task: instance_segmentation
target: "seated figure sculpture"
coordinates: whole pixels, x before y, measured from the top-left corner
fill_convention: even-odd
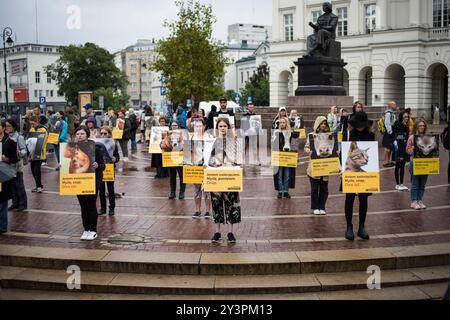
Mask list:
[[[336,31],[338,24],[338,17],[332,13],[332,4],[329,2],[325,2],[323,5],[323,10],[325,13],[319,17],[316,24],[310,22],[309,25],[315,30],[314,34],[309,36],[307,40],[307,56],[330,56],[327,53],[331,42],[336,39]]]

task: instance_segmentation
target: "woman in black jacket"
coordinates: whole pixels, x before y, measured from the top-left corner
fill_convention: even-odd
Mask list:
[[[17,146],[16,142],[9,138],[8,134],[5,132],[6,122],[2,121],[0,125],[0,141],[2,145],[1,152],[0,156],[2,161],[10,165],[15,167],[15,164],[19,161],[17,151]],[[7,233],[8,223],[8,202],[12,197],[12,192],[14,181],[12,178],[11,180],[1,183],[0,196],[0,233]]]
[[[346,239],[352,241],[355,239],[353,230],[353,226],[352,222],[354,202],[357,195],[359,199],[359,226],[358,237],[368,241],[370,238],[365,229],[365,224],[368,208],[368,198],[371,194],[360,193],[358,194],[346,194],[345,207],[345,211],[347,226]],[[374,121],[369,120],[367,114],[364,112],[358,112],[349,120],[349,124],[352,128],[349,135],[349,141],[375,141],[375,135],[371,129]]]
[[[123,134],[122,139],[118,140],[119,144],[121,148],[124,159],[123,158],[124,162],[128,162],[128,156],[129,154],[128,149],[128,145],[129,141],[131,138],[131,125],[129,119],[125,117],[125,110],[122,110],[118,112],[118,117],[116,121],[116,127],[118,121],[122,120],[124,123],[123,131]]]
[[[408,112],[404,111],[400,113],[399,120],[394,124],[393,128],[393,132],[395,140],[394,142],[395,154],[395,168],[396,190],[401,191],[409,191],[409,189],[403,184],[404,180],[405,168],[406,162],[410,161],[409,160],[409,156],[406,151],[407,142],[409,137],[409,123],[410,117]]]

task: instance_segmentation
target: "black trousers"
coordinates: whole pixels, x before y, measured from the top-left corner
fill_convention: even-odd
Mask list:
[[[31,162],[30,160],[30,165],[33,177],[35,181],[36,187],[37,188],[43,188],[43,186],[41,180],[41,169],[42,163],[45,161],[39,160],[32,160]]]
[[[180,179],[180,193],[184,193],[186,188],[186,186],[183,182],[183,167],[170,167],[172,168],[168,168],[170,180],[170,183],[171,193],[175,193],[176,191],[176,183],[177,173]]]
[[[352,225],[353,211],[354,202],[357,195],[359,199],[359,226],[364,228],[367,215],[368,205],[368,199],[369,195],[365,194],[358,194],[360,195],[352,194],[346,194],[345,206],[345,210],[347,225]]]
[[[450,161],[449,159],[448,170],[448,182],[450,185]],[[449,151],[449,158],[450,156],[450,149]]]
[[[325,208],[329,193],[328,190],[328,181],[324,181],[324,178],[316,179],[309,177],[311,186],[311,209],[314,210],[324,210],[325,212]]]
[[[97,195],[81,195],[77,196],[81,209],[83,226],[86,231],[97,232],[97,221],[98,215],[97,211],[96,204]]]
[[[109,209],[114,210],[116,205],[115,202],[115,193],[114,182],[102,182],[99,189],[99,193],[100,199],[101,209],[107,210],[106,209],[107,204],[106,201],[106,188],[108,189],[109,207]]]
[[[14,207],[23,208],[27,208],[27,196],[26,192],[23,178],[23,174],[22,172],[18,172],[16,177],[14,180],[14,185],[12,189],[13,198],[12,200],[12,204]]]
[[[405,168],[406,162],[404,161],[397,161],[395,167],[395,177],[397,185],[403,184],[404,180]]]

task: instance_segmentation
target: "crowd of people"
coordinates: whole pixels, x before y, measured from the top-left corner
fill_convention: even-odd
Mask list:
[[[178,107],[174,113],[160,114],[147,105],[140,114],[131,108],[116,110],[109,108],[101,122],[94,114],[92,105],[86,104],[81,116],[73,107],[54,113],[49,111],[45,116],[39,106],[26,112],[21,126],[10,118],[2,119],[0,129],[1,161],[15,171],[14,179],[2,182],[0,192],[0,233],[6,232],[8,225],[8,211],[23,212],[28,208],[23,172],[29,163],[34,182],[33,193],[42,193],[44,189],[41,168],[47,161],[48,152],[53,153],[60,164],[59,144],[73,142],[79,143],[99,139],[109,139],[114,141],[112,151],[107,150],[102,143],[95,142],[95,160],[92,164],[96,174],[96,193],[92,195],[78,195],[84,229],[81,240],[90,241],[97,239],[97,226],[98,216],[114,216],[116,204],[114,181],[103,181],[103,172],[107,164],[117,166],[119,162],[128,163],[130,151],[135,153],[138,144],[150,144],[152,127],[167,127],[170,133],[181,132],[178,137],[168,134],[159,142],[162,152],[182,151],[187,148],[192,151],[192,157],[187,162],[192,166],[226,167],[245,167],[244,158],[239,151],[242,137],[231,118],[235,116],[234,111],[228,108],[226,98],[221,98],[219,108],[212,106],[209,114],[190,105]],[[378,130],[383,134],[382,145],[385,151],[384,167],[395,167],[396,191],[410,191],[405,185],[405,169],[408,164],[411,177],[411,208],[418,210],[426,209],[423,199],[428,176],[415,174],[412,162],[414,154],[414,136],[428,134],[427,122],[422,117],[413,121],[410,109],[402,110],[397,118],[397,106],[395,102],[390,102],[384,116],[378,123]],[[317,117],[311,132],[307,135],[304,150],[309,155],[313,153],[310,136],[331,132],[340,142],[375,141],[374,122],[370,120],[363,104],[356,101],[351,114],[345,109],[338,110],[336,106],[331,107],[329,114]],[[192,217],[197,219],[202,217],[213,220],[215,227],[212,243],[218,243],[222,237],[220,229],[221,224],[227,225],[227,238],[229,243],[235,243],[234,226],[241,222],[240,194],[236,192],[205,192],[203,184],[194,184],[195,211]],[[303,116],[292,110],[289,116],[286,107],[281,107],[272,124],[271,144],[273,152],[299,151],[293,148],[293,141],[300,139],[299,130],[306,128]],[[345,213],[347,224],[346,239],[355,240],[352,221],[355,198],[359,198],[359,226],[357,236],[365,240],[370,239],[365,226],[370,194],[362,193],[357,194],[347,193],[345,199]],[[170,192],[168,198],[173,201],[177,195],[177,179],[179,183],[178,199],[185,200],[186,185],[183,180],[183,166],[164,168],[161,153],[154,153],[151,160],[151,166],[156,169],[155,179],[169,178]],[[317,177],[313,175],[310,162],[307,171],[310,183],[311,199],[311,215],[326,215],[329,176]],[[279,199],[291,199],[289,190],[295,188],[296,168],[279,166],[274,171],[274,183]],[[33,151],[36,147],[28,137],[37,134],[49,135],[56,132],[59,139],[36,155]],[[204,152],[206,139],[214,139],[213,147],[207,157]],[[448,126],[441,136],[445,149],[449,149]],[[250,101],[244,116],[256,115],[255,106]],[[120,127],[123,135],[114,139],[113,130]],[[202,199],[205,199],[206,213],[202,216]],[[245,150],[248,146],[248,137],[244,137]],[[98,196],[100,200],[100,208],[96,208]],[[450,163],[448,180],[450,184]]]

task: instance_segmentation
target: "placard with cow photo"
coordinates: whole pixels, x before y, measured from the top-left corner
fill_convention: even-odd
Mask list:
[[[356,142],[342,142],[342,170],[343,174],[342,178],[343,190],[344,193],[380,193],[380,174],[379,163],[378,142],[364,141],[360,141]]]
[[[414,138],[414,153],[413,164],[414,166],[413,171],[415,175],[440,175],[439,143],[439,135],[415,135]]]
[[[240,127],[243,131],[244,132],[244,136],[256,136],[260,135],[262,128],[262,119],[261,115],[254,115],[250,116],[245,116],[241,118]]]
[[[340,172],[340,166],[338,152],[338,143],[333,133],[320,133],[309,135],[310,142],[312,154],[311,155],[311,161],[312,177],[320,177],[338,175]]]

